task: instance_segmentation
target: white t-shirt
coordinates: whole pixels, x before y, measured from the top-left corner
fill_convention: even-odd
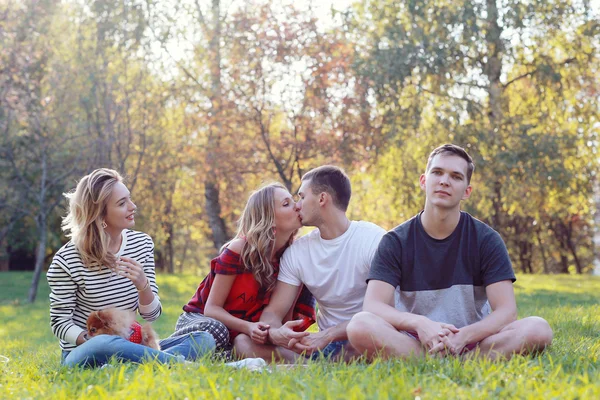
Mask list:
[[[371,263],[380,241],[386,231],[382,228],[372,223],[363,221],[352,221],[350,227],[343,235],[331,240],[325,240],[321,238],[319,229],[314,230],[308,234],[296,240],[285,252],[281,260],[278,280],[294,286],[305,285],[314,296],[318,304],[317,325],[323,330],[350,320],[352,316],[361,311],[367,286],[366,280],[370,269]]]

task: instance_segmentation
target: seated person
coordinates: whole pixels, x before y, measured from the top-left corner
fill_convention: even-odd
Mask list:
[[[299,194],[300,199],[296,205],[302,224],[306,226],[317,226],[315,230],[295,241],[283,255],[277,284],[271,301],[262,314],[261,321],[269,326],[267,344],[259,344],[241,335],[238,339],[238,346],[246,357],[257,357],[270,358],[272,354],[289,350],[315,358],[323,356],[333,360],[352,358],[355,354],[352,348],[347,342],[346,327],[352,316],[361,310],[366,287],[366,280],[373,255],[385,230],[372,223],[361,221],[350,221],[345,214],[351,197],[351,186],[349,178],[341,169],[333,166],[323,166],[310,171],[303,176]],[[309,333],[293,331],[301,321],[290,321],[284,324],[286,316],[302,287],[306,287],[315,297],[319,306],[317,321],[320,332]]]
[[[179,318],[175,335],[197,331],[209,331],[216,339],[217,351],[224,353],[227,358],[232,347],[238,357],[244,354],[236,347],[238,335],[242,335],[252,342],[261,345],[266,342],[269,325],[259,321],[264,308],[268,304],[279,273],[279,260],[284,251],[292,242],[301,225],[292,196],[283,185],[276,183],[262,187],[251,195],[240,218],[238,232],[234,239],[223,246],[221,254],[212,260],[210,272],[200,284],[193,298],[183,307],[184,311]],[[298,298],[293,299],[295,303],[293,314],[287,317],[299,319],[298,330],[306,330],[315,320],[314,298],[305,289]],[[290,351],[283,350],[273,355],[275,360],[293,361],[298,356]],[[267,357],[266,361],[271,361],[273,357]]]
[[[371,358],[376,356],[397,357],[423,356],[427,353],[441,355],[461,355],[478,348],[480,355],[493,359],[542,350],[552,342],[553,333],[547,322],[538,316],[517,320],[517,308],[512,284],[515,278],[506,247],[499,234],[487,225],[459,209],[461,201],[469,198],[472,190],[470,181],[474,166],[471,157],[460,147],[447,144],[436,149],[430,154],[425,173],[420,178],[420,185],[426,194],[425,208],[421,213],[387,233],[381,241],[370,271],[363,312],[356,315],[348,325],[348,338],[355,349]]]
[[[160,342],[161,351],[135,343],[116,335],[103,334],[91,337],[87,329],[86,322],[90,313],[111,307],[138,313],[145,321],[154,321],[161,315],[162,309],[155,278],[154,247],[152,239],[144,233],[133,230],[136,207],[121,176],[117,171],[102,168],[94,171],[80,180],[75,191],[67,195],[69,199],[70,211],[63,221],[63,227],[71,240],[56,253],[46,275],[50,288],[50,325],[62,348],[62,364],[69,366],[97,367],[103,365],[113,357],[120,361],[140,362],[145,359],[154,359],[161,363],[194,360],[215,349],[215,342],[212,336],[204,331],[173,336]]]

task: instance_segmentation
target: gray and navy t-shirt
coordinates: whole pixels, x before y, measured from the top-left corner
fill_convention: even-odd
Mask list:
[[[368,279],[384,281],[396,288],[396,308],[400,311],[422,315],[434,321],[454,324],[458,328],[478,322],[491,312],[485,290],[485,286],[504,280],[516,280],[505,244],[499,234],[490,227],[467,213],[461,212],[460,221],[453,233],[445,239],[439,240],[433,238],[426,233],[421,223],[421,213],[390,231],[383,237],[373,260]]]

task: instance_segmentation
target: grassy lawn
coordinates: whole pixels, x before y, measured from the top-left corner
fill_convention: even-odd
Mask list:
[[[460,361],[451,358],[406,362],[399,361],[349,365],[314,363],[305,368],[257,372],[232,370],[216,362],[204,360],[193,366],[174,365],[162,366],[154,363],[121,365],[97,370],[66,369],[59,366],[59,344],[50,331],[48,309],[48,288],[44,280],[40,286],[38,300],[33,306],[25,303],[31,273],[0,273],[0,357],[0,399],[25,398],[117,398],[121,399],[168,398],[242,398],[296,398],[351,399],[510,398],[544,399],[561,398],[600,399],[600,279],[596,277],[554,276],[519,276],[515,285],[520,316],[538,315],[548,320],[555,333],[554,343],[548,351],[536,357],[518,357],[508,362]],[[169,335],[183,305],[195,290],[200,278],[190,275],[160,276],[159,281],[164,312],[154,326],[162,338]]]

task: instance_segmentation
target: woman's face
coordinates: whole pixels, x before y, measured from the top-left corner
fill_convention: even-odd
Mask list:
[[[278,233],[280,232],[285,234],[290,233],[300,228],[301,226],[299,215],[295,209],[295,203],[290,193],[286,190],[282,188],[277,188],[274,193],[275,225]]]
[[[114,231],[133,228],[134,224],[135,224],[134,217],[137,206],[132,202],[129,190],[127,188],[123,183],[117,182],[114,186],[106,206],[106,214],[104,220],[108,227],[106,228]]]

